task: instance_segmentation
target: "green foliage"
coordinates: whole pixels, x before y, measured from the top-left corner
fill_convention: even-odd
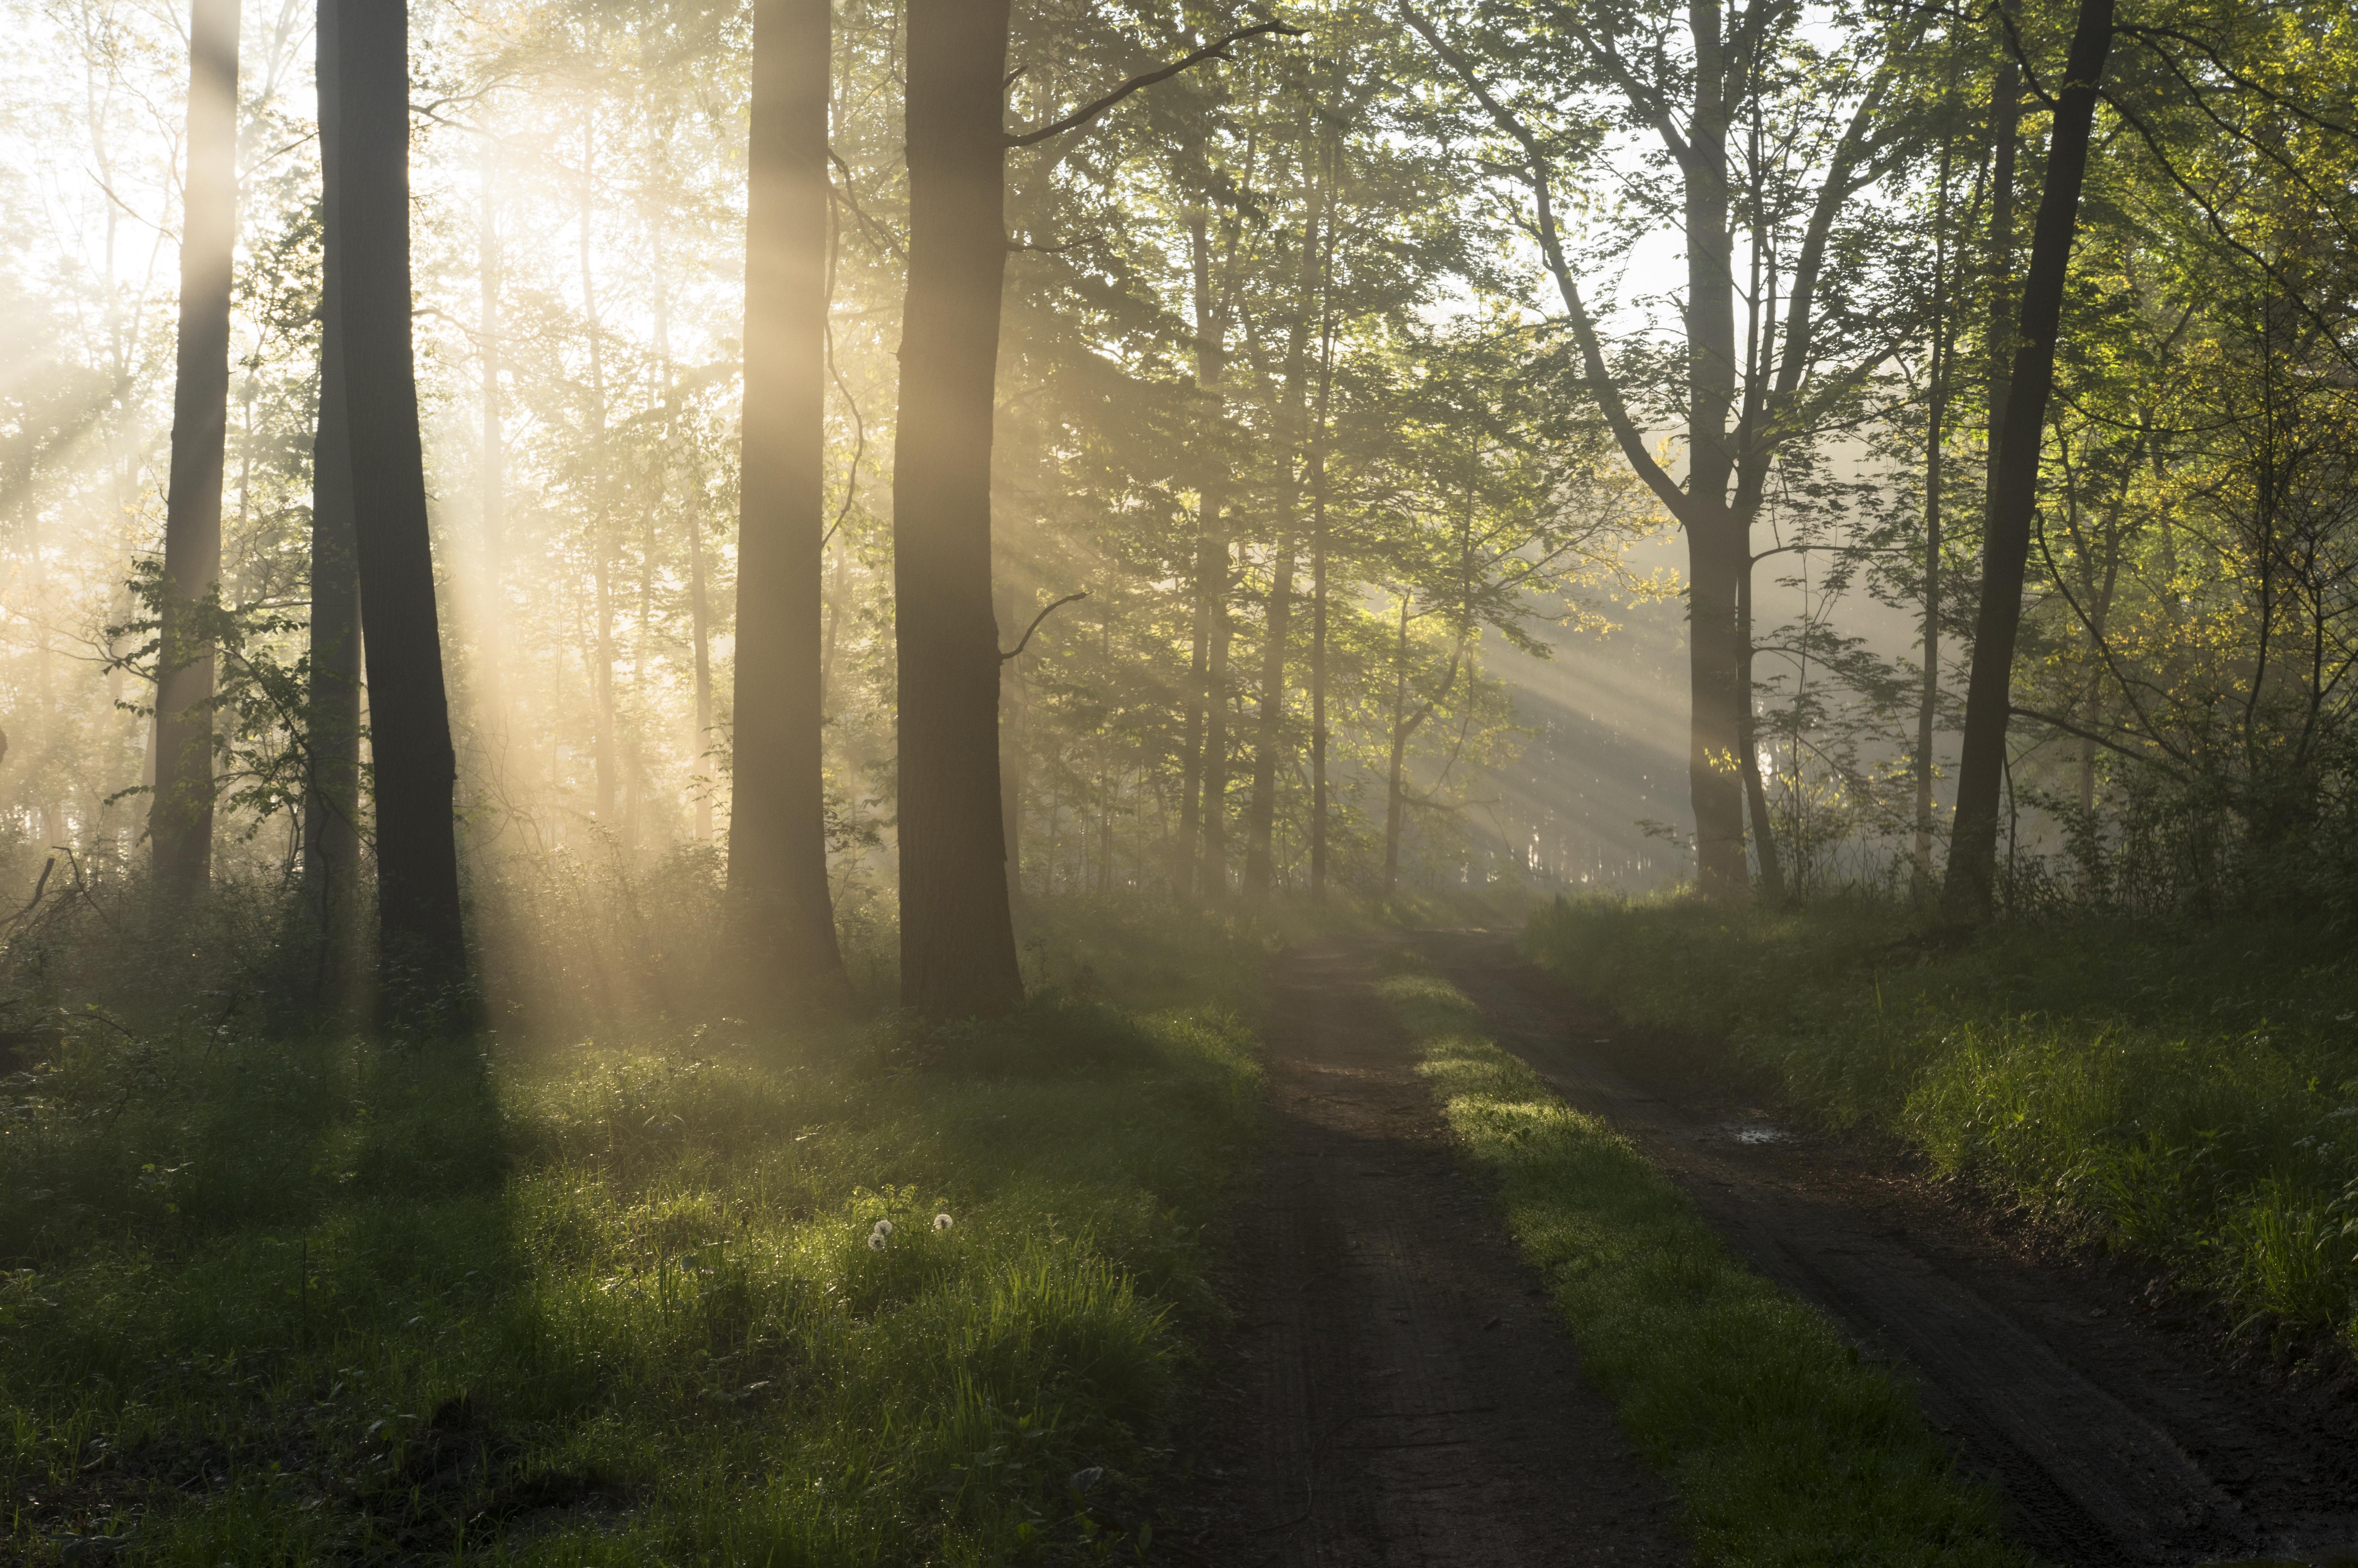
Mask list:
[[[1999,925],[1956,942],[1899,935],[1889,909],[1866,903],[1782,913],[1560,901],[1531,924],[1524,947],[1577,988],[1608,1000],[1630,1019],[1687,1030],[1775,1073],[1796,1102],[1834,1125],[1887,1128],[1926,1152],[1940,1171],[1970,1173],[2077,1233],[2161,1261],[2250,1317],[2298,1334],[2333,1330],[2358,1346],[2358,979],[2344,946],[2312,926],[2286,924],[2176,925],[2095,920]]]
[[[1585,1369],[1619,1405],[1624,1423],[1643,1452],[1675,1480],[1704,1564],[2017,1564],[2026,1560],[2002,1541],[1988,1497],[1956,1477],[1906,1389],[1883,1368],[1862,1365],[1827,1322],[1743,1268],[1675,1186],[1604,1124],[1564,1105],[1522,1064],[1491,1041],[1477,1006],[1436,976],[1408,972],[1383,982],[1383,997],[1414,1035],[1422,1064],[1467,1160],[1496,1183],[1509,1227],[1581,1345]]]
[[[7,1078],[0,1159],[0,1401],[12,1553],[38,1558],[98,1534],[130,1539],[154,1561],[201,1564],[425,1556],[541,1562],[1004,1563],[1039,1560],[1124,1533],[1130,1478],[1149,1467],[1195,1330],[1220,1310],[1203,1280],[1204,1241],[1251,1136],[1258,1073],[1245,1029],[1219,1012],[1129,1013],[1104,1002],[1051,996],[1003,1024],[912,1038],[883,1028],[720,1045],[692,1033],[653,1043],[451,1055],[349,1042],[74,1034],[49,1065]]]

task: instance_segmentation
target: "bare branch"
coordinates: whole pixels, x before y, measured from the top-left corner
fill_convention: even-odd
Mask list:
[[[1050,614],[1065,604],[1087,599],[1089,595],[1086,590],[1066,595],[1052,602],[1039,611],[1013,650],[1001,653],[999,656],[1001,663],[1011,661],[1022,654],[1033,635]]]
[[[1006,145],[1011,148],[1032,146],[1057,135],[1087,125],[1132,93],[1176,75],[1207,59],[1233,59],[1226,51],[1230,45],[1267,33],[1288,37],[1303,37],[1307,29],[1275,21],[1265,21],[1228,35],[1158,70],[1132,77],[1104,96],[1065,117],[1033,131],[1006,135]]]

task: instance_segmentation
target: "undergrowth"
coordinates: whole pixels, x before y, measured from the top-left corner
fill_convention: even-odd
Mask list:
[[[2292,923],[2154,924],[2086,918],[1995,925],[1963,941],[1910,935],[1904,915],[1877,905],[1836,905],[1788,914],[1600,901],[1560,902],[1530,924],[1525,952],[1629,1018],[1727,1042],[1745,1059],[1775,1071],[1796,1105],[1833,1125],[1881,1127],[1911,1141],[1943,1173],[1968,1173],[2083,1238],[2159,1261],[2185,1285],[2228,1302],[2248,1327],[2287,1340],[2330,1332],[2358,1350],[2358,961],[2332,933]]]
[[[1906,1390],[1882,1368],[1863,1364],[1828,1323],[1735,1260],[1687,1198],[1616,1132],[1566,1105],[1489,1036],[1478,1007],[1437,976],[1412,971],[1384,980],[1381,994],[1412,1034],[1421,1065],[1468,1161],[1495,1182],[1509,1228],[1580,1345],[1586,1372],[1612,1400],[1640,1451],[1674,1481],[1703,1564],[1752,1567],[1835,1563],[1996,1568],[2028,1561],[2003,1541],[1988,1495],[1957,1477]]]
[[[725,1046],[687,1029],[625,1044],[417,1049],[347,1040],[274,1041],[211,1022],[145,1031],[85,1017],[0,1098],[0,1454],[8,1490],[0,1558],[79,1561],[124,1546],[150,1563],[901,1563],[1129,1559],[1146,1544],[1136,1477],[1150,1470],[1195,1337],[1220,1311],[1204,1281],[1204,1237],[1248,1156],[1258,1087],[1249,1026],[1230,1009],[1131,1007],[1061,989],[1003,1022],[918,1034],[879,1024]],[[1217,931],[1178,940],[1171,993],[1216,957],[1227,994],[1249,999],[1262,949]]]

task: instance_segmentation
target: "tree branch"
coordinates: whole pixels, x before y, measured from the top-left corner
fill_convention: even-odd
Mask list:
[[[1066,595],[1054,601],[1040,611],[1013,650],[1001,653],[999,656],[1001,663],[1011,661],[1022,654],[1033,635],[1050,614],[1063,606],[1090,597],[1086,590]]]
[[[1112,92],[1068,115],[1033,131],[1006,135],[1006,146],[1011,148],[1032,146],[1057,135],[1087,125],[1132,93],[1170,78],[1207,59],[1233,59],[1226,51],[1233,44],[1260,35],[1273,34],[1288,37],[1303,37],[1307,29],[1271,20],[1236,31],[1195,50],[1167,66],[1128,79]]]
[[[1524,181],[1534,196],[1537,234],[1545,261],[1567,308],[1585,374],[1627,461],[1680,523],[1692,526],[1696,506],[1653,457],[1605,365],[1600,340],[1564,257],[1553,214],[1552,193],[1536,137],[1485,88],[1463,56],[1445,43],[1424,17],[1404,0],[1400,8],[1411,27],[1429,44],[1491,117],[1499,129],[1521,145],[1526,158]]]

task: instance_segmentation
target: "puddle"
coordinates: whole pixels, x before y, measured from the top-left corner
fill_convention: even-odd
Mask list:
[[[1785,1130],[1768,1123],[1727,1123],[1721,1126],[1720,1130],[1723,1135],[1737,1142],[1748,1145],[1774,1144],[1790,1141],[1791,1134]]]

